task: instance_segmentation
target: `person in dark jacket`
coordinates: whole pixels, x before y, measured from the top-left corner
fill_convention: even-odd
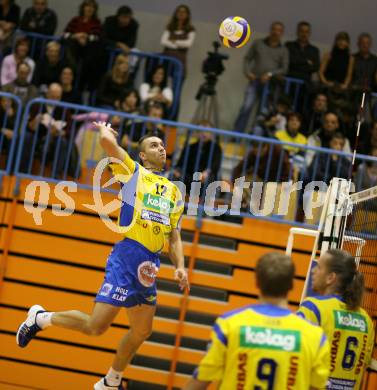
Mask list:
[[[10,53],[13,42],[14,32],[18,26],[20,21],[20,7],[16,4],[14,0],[2,0],[0,6],[0,51],[4,56]]]
[[[133,17],[133,12],[131,8],[127,6],[122,6],[117,10],[117,14],[106,18],[103,27],[102,39],[106,45],[114,49],[121,49],[123,52],[128,53],[130,49],[134,48],[136,44],[139,24]]]
[[[56,13],[52,9],[48,8],[48,0],[33,0],[33,4],[32,7],[26,9],[21,19],[20,28],[24,31],[47,35],[54,35],[56,30],[57,24],[57,17]]]
[[[213,132],[207,131],[200,131],[198,139],[189,145],[190,138],[187,139],[187,142],[182,151],[179,160],[175,167],[174,174],[175,179],[181,180],[185,183],[188,194],[190,190],[190,185],[193,179],[193,174],[197,172],[201,173],[201,181],[207,185],[218,179],[218,175],[220,168],[222,157],[222,149]],[[200,126],[207,127],[212,127],[209,121],[204,120],[199,123]]]

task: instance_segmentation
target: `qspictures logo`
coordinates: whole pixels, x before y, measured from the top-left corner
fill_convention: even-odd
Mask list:
[[[357,331],[364,333],[367,333],[368,331],[367,323],[364,316],[358,313],[354,313],[346,311],[338,310],[334,310],[335,322],[335,327],[339,329],[345,329]]]
[[[279,329],[275,329],[263,327],[246,326],[242,326],[240,334],[240,346],[247,348],[260,348],[285,351],[288,352],[296,352],[300,351],[301,343],[301,335],[299,331]]]

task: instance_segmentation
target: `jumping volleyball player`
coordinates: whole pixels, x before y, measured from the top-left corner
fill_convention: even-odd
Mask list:
[[[235,389],[239,390],[258,389],[280,390],[285,389],[296,390],[323,389],[326,385],[329,372],[329,345],[323,330],[299,317],[288,309],[287,294],[293,288],[294,265],[289,257],[278,253],[272,253],[261,256],[256,267],[257,286],[261,293],[260,303],[229,312],[218,318],[212,331],[212,342],[207,353],[184,390],[204,390],[212,382],[221,382],[219,390]]]
[[[121,307],[125,307],[129,318],[130,329],[120,342],[113,363],[106,376],[94,385],[94,390],[110,390],[123,389],[121,382],[123,372],[141,344],[147,339],[152,330],[152,323],[156,306],[156,289],[155,280],[160,262],[158,256],[164,245],[165,237],[169,238],[169,256],[176,268],[175,277],[179,282],[181,289],[189,287],[185,269],[183,251],[179,228],[179,222],[183,209],[183,203],[179,189],[161,174],[166,161],[166,153],[163,142],[160,138],[148,134],[139,140],[139,155],[143,166],[135,162],[117,143],[116,132],[104,123],[93,123],[99,130],[101,144],[109,157],[113,157],[119,161],[110,165],[116,179],[120,181],[122,188],[122,206],[118,222],[120,230],[124,232],[125,240],[116,243],[107,261],[105,279],[95,299],[95,305],[91,315],[75,310],[63,312],[49,312],[39,305],[31,306],[26,320],[20,326],[17,333],[17,342],[20,347],[26,347],[38,332],[51,325],[69,329],[96,336],[105,332],[114,320]]]
[[[327,389],[360,389],[363,376],[366,368],[370,364],[374,343],[374,332],[372,320],[366,312],[360,307],[364,290],[364,277],[358,270],[354,257],[347,252],[332,248],[321,257],[313,271],[313,277],[312,288],[319,296],[307,298],[302,302],[298,314],[323,328],[329,340],[331,349],[330,362],[330,375]]]

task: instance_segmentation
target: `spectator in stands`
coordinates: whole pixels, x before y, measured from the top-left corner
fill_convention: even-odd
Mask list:
[[[28,130],[34,137],[38,136],[37,145],[37,155],[41,155],[42,159],[46,158],[43,155],[47,150],[46,161],[54,162],[55,166],[55,171],[51,172],[54,178],[61,177],[64,172],[67,163],[68,173],[71,177],[76,175],[77,164],[79,163],[78,154],[74,144],[71,148],[71,154],[68,155],[71,126],[71,115],[70,111],[58,106],[42,104],[34,104],[30,111],[30,116],[28,120]],[[61,85],[53,82],[49,87],[46,94],[46,98],[50,100],[61,101],[63,91]]]
[[[189,144],[192,139],[187,139],[186,144],[181,153],[180,157],[174,170],[174,180],[181,180],[185,183],[187,192],[188,194],[190,191],[190,186],[193,179],[193,175],[196,171],[201,173],[201,182],[209,184],[218,179],[222,157],[222,149],[218,140],[212,132],[208,131],[199,131],[197,140]],[[199,126],[208,127],[208,128],[213,127],[210,122],[206,120],[202,120],[199,124]]]
[[[377,185],[377,161],[363,161],[359,166],[356,174],[354,182],[356,186],[356,192],[371,188]],[[371,156],[377,158],[377,147],[373,147],[370,153]]]
[[[306,182],[315,181],[322,181],[328,184],[333,177],[343,178],[347,179],[349,178],[351,163],[347,157],[335,154],[325,154],[322,152],[316,152],[310,165],[309,165]],[[333,150],[339,151],[345,151],[347,140],[341,132],[335,131],[331,136],[328,147]]]
[[[346,101],[348,96],[347,91],[351,83],[353,71],[354,59],[350,52],[350,39],[347,32],[340,32],[336,35],[334,44],[330,53],[325,53],[320,66],[319,77],[324,89],[328,91],[330,99],[334,104],[339,105]]]
[[[160,138],[164,140],[165,138],[165,132],[164,127],[161,123],[149,122],[151,121],[139,122],[133,121],[132,123],[126,126],[124,130],[120,130],[121,138],[121,146],[127,150],[134,159],[138,159],[138,140],[146,134],[150,133],[154,133]],[[159,102],[153,102],[147,106],[147,117],[159,120],[163,119],[164,115],[164,108]]]
[[[276,105],[272,104],[269,111],[265,113],[260,114],[257,118],[257,123],[253,130],[253,134],[260,136],[264,136],[269,137],[275,136],[276,131],[281,130],[286,128],[287,116],[291,109],[291,100],[289,96],[285,95],[281,95],[277,101]]]
[[[140,113],[140,97],[138,91],[135,89],[129,89],[123,93],[120,99],[115,102],[115,108],[120,111],[130,114],[135,115],[139,115]]]
[[[12,141],[16,134],[15,135],[16,116],[17,110],[15,101],[13,99],[9,99],[5,97],[0,97],[0,116],[1,130],[0,143],[2,146],[2,150],[0,146],[0,151],[1,155],[8,156],[10,151]],[[30,148],[25,148],[21,156],[19,171],[25,173],[29,170],[28,169],[30,158]],[[32,138],[30,133],[26,132],[24,138],[24,145],[31,145]],[[12,165],[12,173],[16,162],[14,158]],[[6,160],[6,165],[8,162],[8,157]]]
[[[33,0],[33,4],[32,7],[26,9],[21,20],[20,27],[23,31],[26,31],[46,35],[54,35],[57,25],[57,17],[56,13],[52,9],[48,8],[48,0]]]
[[[173,101],[173,92],[171,88],[167,86],[167,77],[165,67],[162,65],[158,65],[150,72],[145,83],[141,83],[139,91],[141,100],[143,104],[147,103],[151,101],[156,101],[162,104],[167,108],[170,107]]]
[[[244,132],[246,128],[252,111],[255,105],[259,106],[260,97],[265,86],[269,81],[275,80],[280,78],[286,74],[288,69],[288,51],[286,47],[282,45],[281,40],[284,30],[284,26],[282,22],[275,22],[271,25],[269,37],[254,41],[247,54],[244,61],[244,73],[249,82],[244,99],[243,103],[234,125],[234,129],[239,132]]]
[[[81,104],[81,97],[79,92],[75,89],[74,84],[74,72],[72,68],[70,67],[64,67],[61,72],[60,77],[60,83],[62,87],[63,91],[62,97],[61,100],[69,103],[80,104]]]
[[[16,3],[15,5],[15,0],[1,0],[0,3],[0,50],[5,56],[9,53],[12,46],[13,41],[13,35],[16,28],[18,27],[20,19],[20,8]]]
[[[317,93],[314,98],[312,108],[306,112],[304,119],[304,125],[303,127],[305,135],[308,136],[312,134],[316,130],[322,127],[325,113],[328,111],[328,100],[327,96],[323,93]]]
[[[340,123],[339,118],[337,114],[332,112],[327,112],[324,117],[323,126],[308,137],[308,146],[330,148],[330,142],[334,134],[340,132]],[[315,152],[309,149],[306,154],[306,162],[309,167],[313,159]],[[350,143],[348,139],[343,136],[344,140],[343,145],[343,151],[347,153],[351,153]]]
[[[97,81],[100,75],[101,69],[98,65],[101,57],[101,46],[99,40],[101,32],[101,23],[97,16],[98,8],[98,3],[94,0],[84,0],[79,7],[79,15],[71,19],[65,29],[64,36],[67,54],[67,59],[71,65],[76,68],[80,64],[82,70],[80,74],[80,89],[88,88],[90,90],[96,89]]]
[[[16,79],[12,82],[7,84],[2,87],[2,91],[10,93],[18,96],[21,100],[23,106],[30,100],[38,96],[38,90],[35,85],[31,84],[28,80],[31,70],[29,64],[25,62],[22,62],[17,65],[17,75]]]
[[[275,135],[277,139],[283,142],[295,143],[301,145],[307,145],[307,138],[301,133],[302,121],[302,116],[298,113],[294,112],[289,114],[288,113],[287,122],[287,128],[277,131]],[[301,149],[296,147],[291,146],[283,145],[283,148],[288,151],[291,156],[297,154],[302,154],[305,152]]]
[[[360,144],[359,150],[361,154],[369,155],[373,149],[377,148],[377,121],[374,121],[371,125],[367,132],[363,132],[361,129]]]
[[[308,83],[310,83],[312,78],[312,74],[317,72],[319,70],[320,60],[318,48],[310,44],[311,26],[308,22],[303,21],[297,24],[297,40],[285,43],[289,52],[289,61],[288,76],[304,80]]]
[[[185,78],[186,72],[187,52],[193,44],[195,39],[195,29],[191,23],[191,9],[186,5],[179,5],[175,10],[161,38],[161,44],[164,48],[164,54],[178,59],[183,64],[183,78]]]
[[[127,55],[123,54],[119,54],[116,58],[113,66],[111,71],[106,74],[105,75],[100,83],[99,88],[97,94],[97,104],[101,106],[110,107],[114,107],[115,101],[119,99],[126,90],[133,87],[132,82],[129,76],[129,59]]]
[[[113,16],[108,16],[105,20],[103,27],[103,33],[102,37],[105,44],[114,49],[121,49],[124,53],[128,53],[130,49],[134,48],[136,44],[139,24],[133,17],[133,12],[131,8],[127,6],[122,6],[117,10],[117,14]]]
[[[14,53],[10,54],[4,58],[2,63],[1,70],[1,83],[3,86],[14,81],[17,77],[17,65],[22,62],[26,62],[30,68],[30,73],[28,79],[29,82],[31,82],[33,76],[35,65],[34,61],[28,56],[29,48],[29,43],[27,39],[21,38],[16,43]]]
[[[44,93],[46,92],[48,87],[51,83],[55,83],[59,82],[59,78],[63,68],[64,68],[64,62],[61,58],[61,46],[59,42],[53,41],[49,41],[46,46],[46,53],[44,57],[38,62],[34,73],[33,82],[35,85],[39,87],[41,92]]]

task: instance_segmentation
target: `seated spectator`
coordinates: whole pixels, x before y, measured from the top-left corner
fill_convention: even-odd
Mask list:
[[[322,127],[324,115],[328,110],[328,99],[326,95],[322,93],[318,93],[314,98],[312,108],[305,113],[304,120],[304,124],[303,129],[304,127],[305,135],[307,136],[311,135],[314,131]]]
[[[14,81],[3,86],[2,89],[3,92],[7,92],[13,94],[17,96],[21,99],[22,105],[25,106],[28,101],[38,96],[38,90],[35,85],[31,84],[28,80],[29,76],[31,70],[29,65],[25,62],[20,62],[17,67],[17,77]]]
[[[198,131],[198,139],[192,143],[188,143],[191,139],[188,139],[186,144],[181,153],[180,157],[174,170],[174,176],[175,180],[182,180],[186,186],[186,193],[189,194],[190,190],[190,185],[193,179],[193,175],[196,171],[201,173],[201,182],[209,184],[218,179],[222,157],[222,149],[218,140],[216,139],[215,134],[209,131]],[[210,121],[204,120],[199,123],[199,126],[208,127],[212,127]]]
[[[158,123],[147,121],[140,122],[134,121],[127,126],[126,126],[124,130],[120,130],[121,138],[121,146],[127,150],[133,158],[138,158],[138,140],[143,136],[148,133],[155,133],[159,137],[164,140],[165,138],[165,133],[164,126],[160,123]],[[154,119],[163,119],[164,114],[164,110],[163,106],[159,103],[156,102],[149,105],[147,109],[147,117]]]
[[[318,48],[310,44],[309,40],[311,33],[311,27],[310,23],[304,21],[297,24],[297,40],[285,43],[289,53],[289,61],[288,76],[291,77],[301,79],[310,84],[313,73],[316,73],[319,69],[320,60]]]
[[[127,54],[129,50],[135,47],[136,43],[139,24],[133,17],[133,12],[131,8],[127,6],[122,6],[117,10],[117,14],[113,16],[108,16],[105,20],[103,27],[103,32],[102,39],[107,46],[116,49],[120,49]]]
[[[330,148],[330,142],[334,133],[340,132],[340,123],[338,115],[332,112],[327,112],[324,117],[323,126],[308,137],[308,146]],[[306,162],[309,167],[314,157],[315,151],[308,150],[306,154]],[[350,143],[348,139],[344,137],[344,146],[343,151],[347,153],[351,153]]]
[[[134,115],[140,115],[140,97],[137,90],[135,89],[130,89],[123,93],[121,98],[115,102],[115,108],[120,111],[126,113]]]
[[[164,65],[159,65],[153,69],[148,76],[146,82],[140,85],[140,97],[143,104],[147,103],[151,101],[156,101],[162,104],[167,108],[170,107],[173,101],[173,92],[171,88],[167,86],[167,77]]]
[[[28,77],[28,82],[31,82],[33,76],[35,65],[34,61],[28,56],[29,48],[29,44],[28,40],[22,38],[17,41],[15,46],[14,53],[9,55],[4,58],[2,63],[1,70],[1,84],[3,86],[12,82],[17,78],[17,65],[22,62],[26,62],[30,68],[30,73]]]
[[[74,87],[74,73],[72,68],[70,67],[64,67],[61,72],[60,77],[60,81],[63,91],[62,97],[61,100],[69,103],[80,104],[81,104],[81,98],[80,94]]]
[[[0,120],[1,126],[0,145],[2,145],[2,149],[0,146],[0,152],[2,156],[8,157],[10,150],[12,141],[17,136],[17,132],[15,135],[15,130],[16,116],[17,110],[15,101],[13,99],[9,99],[5,97],[0,97]],[[27,173],[30,159],[30,147],[24,149],[21,157],[19,169],[20,172]],[[29,133],[26,132],[24,140],[24,145],[31,145],[32,138]],[[12,163],[12,173],[15,166],[16,159],[14,154],[14,159]],[[8,163],[8,158],[5,161],[5,165],[1,169],[5,169]]]
[[[57,25],[57,17],[56,13],[52,9],[48,8],[48,0],[33,0],[33,4],[32,7],[26,9],[22,17],[20,25],[21,30],[40,34],[47,35],[54,35]]]
[[[54,41],[50,41],[46,46],[46,53],[45,57],[40,60],[37,64],[34,74],[33,83],[40,88],[41,92],[45,92],[50,84],[59,82],[59,78],[63,68],[64,68],[64,62],[61,58],[61,46],[59,42]]]
[[[132,82],[129,76],[129,69],[128,56],[124,54],[119,54],[116,58],[113,66],[111,71],[106,74],[105,75],[100,83],[99,88],[97,92],[97,105],[102,106],[109,107],[113,107],[116,100],[118,100],[126,90],[132,88]]]
[[[275,135],[276,131],[281,130],[286,128],[287,118],[288,113],[291,109],[291,101],[289,96],[283,95],[277,101],[276,105],[271,104],[270,110],[265,113],[260,114],[257,118],[257,124],[253,130],[253,134],[260,136],[271,137]]]
[[[306,180],[307,182],[314,181],[322,181],[329,185],[332,178],[336,177],[341,178],[348,179],[351,172],[350,173],[351,161],[346,157],[335,154],[329,154],[321,152],[316,152],[310,165],[309,166]],[[328,147],[331,149],[338,151],[344,151],[346,144],[346,139],[342,133],[337,131],[331,134]]]
[[[356,192],[371,188],[377,185],[377,161],[363,161],[358,167],[354,182],[356,187]],[[373,147],[370,153],[370,156],[377,158],[377,147]]]
[[[30,111],[30,115],[28,119],[28,126],[27,130],[33,135],[33,139],[37,136],[37,149],[36,154],[41,156],[42,161],[52,162],[52,177],[57,178],[61,177],[65,178],[67,173],[75,178],[79,161],[77,150],[73,144],[71,147],[71,154],[68,156],[69,146],[69,139],[74,140],[70,137],[71,125],[71,114],[69,110],[54,105],[42,104],[35,104]],[[63,91],[61,85],[54,83],[49,86],[45,97],[50,100],[61,101]],[[45,167],[40,168],[44,171]],[[64,171],[67,167],[67,172]]]
[[[359,150],[361,154],[369,155],[372,150],[376,148],[377,148],[377,121],[374,121],[366,132],[361,131],[360,138],[360,145]]]
[[[325,53],[320,68],[319,75],[321,83],[330,94],[330,100],[334,100],[334,103],[338,105],[337,100],[346,100],[346,92],[350,85],[353,72],[354,59],[350,52],[350,39],[347,32],[340,32],[336,35],[334,44],[330,53]]]
[[[14,33],[15,29],[18,27],[20,19],[20,8],[16,3],[15,5],[15,0],[2,0],[0,6],[0,50],[4,55],[9,53],[12,46]]]
[[[98,66],[101,56],[101,46],[99,42],[101,31],[101,23],[97,16],[98,8],[98,3],[94,0],[84,0],[79,7],[79,15],[71,19],[65,29],[64,36],[66,47],[66,54],[68,62],[75,68],[80,64],[82,71],[80,75],[80,89],[87,87],[91,90],[95,89],[102,68]]]
[[[186,5],[179,5],[175,10],[161,38],[161,44],[164,48],[163,54],[173,57],[180,61],[183,67],[183,79],[185,78],[186,74],[187,53],[193,44],[195,39],[195,29],[191,23],[191,9]]]
[[[271,25],[269,37],[263,39],[255,40],[252,44],[245,57],[244,62],[244,72],[249,83],[247,87],[243,103],[236,120],[234,126],[235,131],[244,132],[248,124],[252,112],[255,105],[259,106],[261,97],[265,86],[272,78],[280,78],[286,74],[288,69],[289,56],[287,48],[283,46],[281,40],[284,30],[284,26],[282,22],[275,22]],[[254,117],[251,124],[254,125]]]
[[[302,116],[298,113],[289,113],[287,119],[287,130],[283,129],[276,132],[275,137],[283,142],[295,143],[301,145],[307,145],[307,138],[300,132],[302,124]],[[302,154],[305,152],[301,149],[293,146],[283,145],[283,148],[292,156],[296,154]]]

